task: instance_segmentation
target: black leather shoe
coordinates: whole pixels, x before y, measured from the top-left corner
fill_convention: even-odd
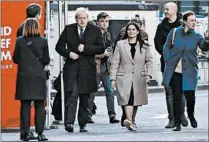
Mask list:
[[[80,126],[80,132],[88,132],[88,129],[87,131],[86,126]]]
[[[181,122],[182,126],[187,127],[188,125],[188,121],[184,113],[183,115],[182,113],[181,118]]]
[[[96,103],[94,103],[92,111],[92,115],[93,113],[95,116],[97,107],[95,104]]]
[[[40,134],[38,134],[38,141],[48,141],[48,139],[44,136],[46,135]]]
[[[169,123],[164,127],[167,128],[174,128],[174,120],[169,120]]]
[[[20,136],[20,140],[23,140],[24,139],[24,135],[21,131]]]
[[[175,124],[175,126],[173,130],[174,131],[181,131],[181,125],[182,124],[179,123]]]
[[[120,121],[115,118],[117,117],[113,116],[111,117],[110,118],[110,123],[119,123]]]
[[[29,141],[30,139],[29,134],[23,134],[23,138],[20,140],[25,141]]]
[[[33,132],[29,132],[29,134],[28,135],[30,140],[34,140],[37,139],[37,135],[36,137],[35,134]],[[23,140],[24,138],[24,133],[22,131],[20,134],[20,140]]]
[[[68,132],[74,132],[73,124],[68,124],[65,126],[65,130]]]
[[[195,118],[193,117],[195,116],[189,118],[190,120],[191,125],[193,128],[197,128],[197,122]]]
[[[93,119],[90,117],[89,117],[87,121],[87,123],[94,123]]]
[[[34,134],[36,133],[30,132],[29,133],[30,140],[36,140],[37,139],[37,135]]]

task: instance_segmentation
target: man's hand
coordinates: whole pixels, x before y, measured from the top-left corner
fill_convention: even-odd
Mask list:
[[[114,88],[115,88],[116,84],[116,81],[115,80],[111,80],[111,87]]]
[[[101,59],[105,57],[104,54],[99,54],[101,55],[96,55],[96,58]]]
[[[83,44],[79,44],[78,49],[79,52],[83,52],[84,50],[84,45]]]
[[[103,54],[97,55],[96,54],[96,58],[102,59],[102,58],[111,56],[112,54],[113,53],[106,50],[105,51]]]
[[[79,57],[80,56],[73,52],[70,52],[69,57],[74,60],[77,60]]]
[[[150,82],[150,76],[146,76],[146,83],[149,84]]]
[[[112,55],[112,52],[108,52],[107,49],[106,49],[104,53],[104,56],[108,57]]]

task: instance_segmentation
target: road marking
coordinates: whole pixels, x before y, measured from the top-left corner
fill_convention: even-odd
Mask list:
[[[158,119],[162,119],[167,118],[167,115],[169,114],[160,114],[154,117],[151,118]]]

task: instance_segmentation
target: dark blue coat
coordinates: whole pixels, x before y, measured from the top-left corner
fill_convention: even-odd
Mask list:
[[[171,44],[172,40],[173,30],[170,32],[168,36],[165,44],[163,50],[164,57],[165,63],[165,68],[163,76],[163,80],[162,85],[166,86],[167,88],[170,84],[170,81],[173,74],[180,58],[182,58],[182,71],[183,69],[182,76],[182,89],[185,90],[196,90],[198,78],[198,70],[197,51],[197,47],[204,51],[208,51],[209,49],[209,43],[205,41],[205,40],[202,35],[201,35],[193,30],[189,30],[189,31],[185,33],[182,25],[180,27],[176,29],[176,31],[173,46],[171,50]]]

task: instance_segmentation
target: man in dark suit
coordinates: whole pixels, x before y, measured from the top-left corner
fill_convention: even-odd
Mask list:
[[[41,18],[41,6],[39,4],[31,3],[33,4],[29,4],[27,7],[26,12],[27,18],[37,18],[37,20],[40,20]],[[18,37],[23,35],[23,32],[24,22],[23,22],[18,29],[16,35]],[[23,124],[21,119],[20,121],[20,127],[21,125],[20,132],[21,132],[20,135],[20,139],[22,140],[24,136],[23,133]],[[36,137],[32,131],[31,133],[30,131],[29,136],[31,140],[36,139],[37,139],[37,135]]]
[[[66,58],[63,71],[64,82],[65,96],[65,121],[64,119],[65,130],[69,132],[74,132],[73,126],[75,119],[77,104],[77,100],[79,96],[79,102],[78,121],[80,128],[80,132],[87,132],[86,125],[89,113],[89,101],[90,93],[97,92],[96,72],[96,68],[95,55],[103,53],[105,49],[102,40],[102,35],[100,29],[92,24],[88,24],[88,10],[84,8],[78,8],[75,15],[76,23],[68,25],[66,25],[57,43],[56,47],[56,51],[62,56]]]

